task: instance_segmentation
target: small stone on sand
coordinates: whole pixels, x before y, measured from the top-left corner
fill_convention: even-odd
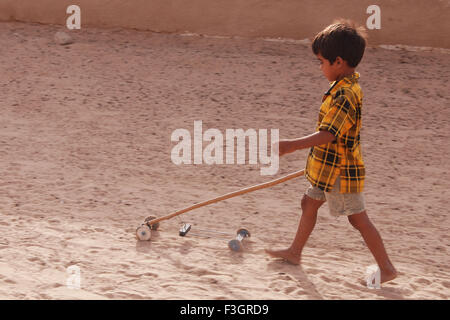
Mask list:
[[[55,35],[54,39],[57,44],[63,45],[67,45],[73,43],[73,41],[72,37],[68,34],[64,32],[57,32]]]

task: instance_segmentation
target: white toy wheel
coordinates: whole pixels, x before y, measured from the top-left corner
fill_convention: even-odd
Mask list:
[[[136,236],[138,240],[145,241],[149,241],[151,238],[151,230],[149,226],[145,224],[142,224],[141,226],[136,229]]]

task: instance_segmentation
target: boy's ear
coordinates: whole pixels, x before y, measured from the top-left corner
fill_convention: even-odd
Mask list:
[[[335,62],[336,62],[338,66],[343,65],[344,61],[340,56],[337,56],[335,60]]]

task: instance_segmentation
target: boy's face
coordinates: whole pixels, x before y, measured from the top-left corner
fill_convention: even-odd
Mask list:
[[[340,68],[339,70],[340,65],[337,60],[332,64],[325,58],[319,53],[318,55],[317,53],[317,57],[320,62],[320,68],[325,76],[330,82],[335,81],[338,77],[340,73]]]

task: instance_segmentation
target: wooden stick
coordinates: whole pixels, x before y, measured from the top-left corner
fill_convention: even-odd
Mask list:
[[[148,221],[147,224],[151,226],[152,225],[164,220],[167,220],[184,213],[192,210],[198,208],[221,201],[244,194],[252,192],[258,190],[266,188],[282,183],[297,177],[304,175],[304,170],[300,170],[280,178],[272,180],[268,182],[252,186],[236,191],[208,200],[204,201],[176,211],[172,213],[165,216]]]

